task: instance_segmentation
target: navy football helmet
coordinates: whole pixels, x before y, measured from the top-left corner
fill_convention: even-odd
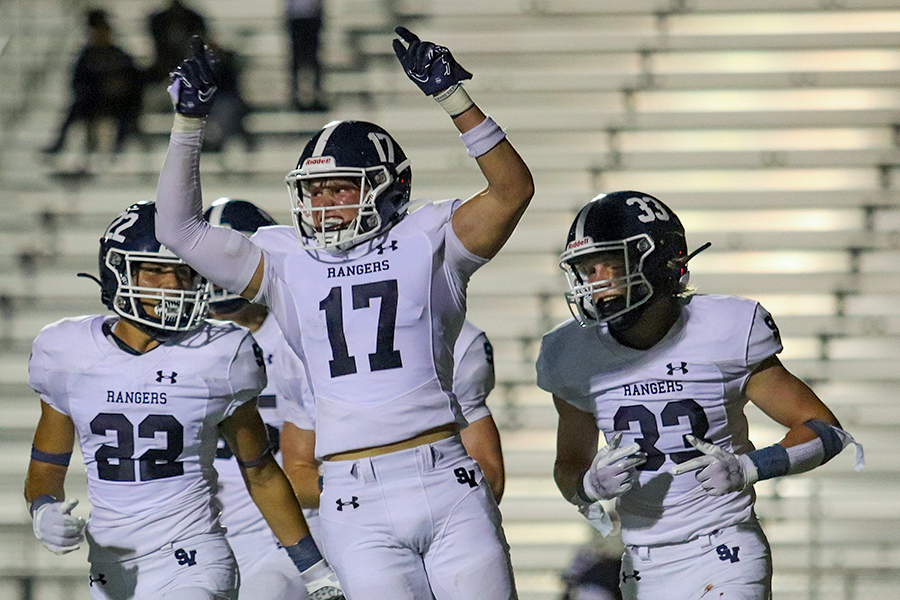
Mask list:
[[[622,191],[598,196],[581,209],[569,231],[566,249],[560,256],[559,265],[565,271],[570,287],[565,296],[574,317],[582,325],[605,323],[613,329],[626,330],[636,322],[642,311],[638,309],[646,304],[654,294],[674,295],[684,291],[688,282],[687,249],[684,228],[675,213],[659,200],[647,194],[633,191]],[[591,267],[590,258],[600,253],[614,253],[619,260],[624,260],[624,269],[616,277],[593,282],[588,281]],[[603,293],[604,297],[595,301],[595,295]]]
[[[209,291],[207,281],[194,272],[193,282],[189,289],[172,289],[140,287],[135,282],[137,270],[144,263],[168,266],[187,264],[157,241],[155,234],[155,202],[139,202],[131,206],[112,221],[100,240],[99,260],[101,300],[108,308],[137,325],[155,339],[165,340],[180,332],[190,331],[200,326],[208,313]],[[144,304],[148,299],[154,303],[150,313]]]
[[[364,241],[382,234],[405,216],[411,189],[411,173],[410,162],[396,141],[382,128],[371,123],[360,121],[335,121],[328,124],[311,139],[302,152],[296,169],[287,174],[286,181],[291,193],[293,222],[302,245],[308,249],[323,249],[331,251],[345,251]],[[328,214],[328,207],[313,207],[309,187],[311,182],[325,178],[342,178],[359,180],[360,196],[358,204],[342,205],[342,209],[357,208],[358,212],[355,218],[346,225],[335,227]],[[316,227],[314,215],[318,211],[320,225]]]
[[[212,225],[233,229],[249,237],[262,227],[277,225],[276,221],[265,211],[249,201],[224,197],[216,200],[204,213],[204,218]],[[236,312],[250,302],[239,295],[213,285],[211,290],[210,303],[210,310],[217,313],[228,314]]]

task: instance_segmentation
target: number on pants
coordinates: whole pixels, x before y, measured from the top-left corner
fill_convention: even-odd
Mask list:
[[[166,434],[166,448],[153,448],[146,451],[138,459],[141,482],[184,475],[184,464],[177,460],[183,450],[183,426],[171,415],[149,415],[138,425],[138,437],[144,439],[155,439],[157,432]],[[134,450],[135,446],[133,425],[125,415],[113,413],[100,413],[90,423],[92,433],[105,436],[110,431],[115,431],[117,439],[116,445],[103,444],[95,454],[100,479],[108,481],[136,481]],[[115,459],[117,463],[111,463],[109,459]]]
[[[354,310],[369,308],[371,299],[377,297],[381,298],[377,330],[375,353],[368,354],[370,371],[378,371],[403,367],[400,351],[394,349],[394,344],[398,299],[398,288],[396,279],[351,286],[352,306]],[[342,292],[341,287],[334,287],[320,303],[320,310],[324,310],[326,317],[326,326],[333,357],[329,362],[331,377],[337,377],[357,373],[356,358],[350,355],[344,331]]]
[[[660,430],[655,415],[644,405],[630,405],[619,408],[614,417],[614,431],[630,431],[632,423],[638,423],[642,437],[635,439],[641,450],[647,454],[647,460],[644,465],[638,467],[639,470],[656,471],[664,464],[666,455],[655,446],[660,437]],[[673,427],[679,425],[679,417],[688,417],[693,437],[707,441],[705,437],[709,429],[709,421],[701,406],[694,399],[685,399],[667,403],[660,416],[662,427]],[[700,452],[692,447],[683,436],[684,447],[690,449],[683,452],[673,452],[669,456],[677,465],[692,458],[701,456]]]

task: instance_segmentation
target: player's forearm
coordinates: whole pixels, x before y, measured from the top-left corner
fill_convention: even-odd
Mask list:
[[[284,470],[290,482],[298,501],[303,508],[318,508],[320,494],[318,469],[314,466],[310,464],[298,465],[285,463]]]
[[[31,460],[26,477],[24,488],[24,496],[27,503],[31,503],[37,498],[44,495],[49,495],[61,501],[65,499],[64,483],[67,472],[67,467]]]
[[[565,499],[572,503],[579,497],[579,492],[581,489],[581,484],[584,474],[591,465],[576,465],[572,463],[560,462],[558,459],[554,466],[554,479],[558,488]]]
[[[278,540],[284,546],[292,546],[301,539],[309,535],[309,530],[296,497],[286,476],[276,462],[273,460],[262,466],[244,470],[245,479],[250,495]]]

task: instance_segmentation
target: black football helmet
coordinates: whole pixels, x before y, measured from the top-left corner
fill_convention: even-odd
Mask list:
[[[135,203],[114,219],[100,239],[99,266],[100,274],[101,300],[109,309],[132,322],[158,340],[168,339],[180,332],[190,331],[200,326],[208,313],[209,291],[207,281],[195,273],[192,285],[189,289],[173,289],[138,287],[135,281],[136,270],[143,262],[161,265],[186,265],[183,261],[157,241],[155,234],[155,201]],[[156,301],[151,314],[144,308],[143,300]]]
[[[293,222],[302,245],[308,249],[323,249],[331,251],[344,251],[385,232],[405,216],[411,189],[411,165],[403,151],[391,135],[377,125],[361,121],[335,121],[328,124],[311,139],[302,152],[296,169],[287,174],[286,181],[291,194]],[[345,205],[340,208],[358,208],[358,215],[348,224],[340,228],[329,228],[326,207],[313,207],[309,191],[310,182],[317,179],[336,177],[358,179],[360,183],[360,199],[357,205]],[[315,227],[313,215],[317,211],[321,212],[320,227]]]
[[[596,197],[580,210],[569,231],[566,249],[560,256],[559,265],[565,271],[570,287],[565,296],[573,315],[581,325],[605,323],[613,329],[626,330],[634,324],[642,311],[637,308],[644,306],[654,294],[673,295],[684,291],[688,279],[686,239],[683,226],[675,213],[659,200],[647,194],[633,191],[620,191]],[[591,256],[600,253],[619,253],[624,260],[624,269],[621,276],[591,283],[584,267]],[[595,295],[602,292],[610,294],[596,302]]]
[[[204,213],[204,218],[212,225],[233,229],[249,237],[262,227],[277,225],[276,221],[265,211],[249,201],[224,197],[216,200]],[[210,294],[210,310],[217,313],[228,314],[236,312],[250,302],[239,295],[213,285]]]

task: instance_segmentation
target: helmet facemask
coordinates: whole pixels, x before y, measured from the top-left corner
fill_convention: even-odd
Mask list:
[[[380,234],[384,224],[375,201],[394,183],[394,176],[385,165],[366,168],[338,168],[317,172],[302,168],[292,171],[286,178],[291,194],[293,222],[302,246],[307,250],[345,251]],[[311,190],[313,184],[328,179],[347,179],[359,183],[359,194],[357,203],[324,206],[314,206]],[[341,217],[329,216],[330,211],[356,209],[356,215],[346,224]]]
[[[575,247],[563,253],[560,259],[560,266],[566,274],[570,289],[565,294],[566,301],[573,316],[582,327],[604,323],[615,329],[628,329],[640,314],[636,309],[646,304],[653,295],[654,287],[644,273],[644,263],[656,248],[652,238],[646,234],[640,234],[623,240],[593,243]],[[595,257],[599,254],[610,254],[615,257],[620,255],[623,268],[622,275],[613,278],[589,282],[590,270],[584,269],[585,265],[592,265],[591,257]]]
[[[209,284],[199,275],[194,273],[192,286],[188,289],[172,289],[137,286],[136,274],[141,265],[149,263],[164,266],[186,265],[183,261],[175,257],[168,257],[152,252],[136,252],[110,248],[106,254],[104,265],[116,275],[117,287],[110,306],[116,313],[134,323],[158,340],[168,339],[179,333],[193,330],[200,326],[208,314],[209,302]],[[149,311],[144,301],[151,301]]]

